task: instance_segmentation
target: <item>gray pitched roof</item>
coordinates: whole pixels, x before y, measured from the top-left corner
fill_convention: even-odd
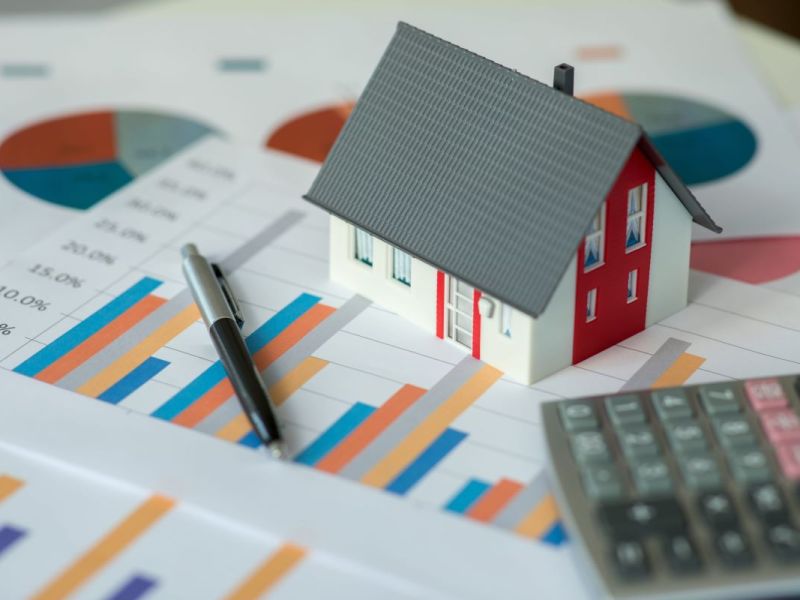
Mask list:
[[[640,127],[406,24],[401,23],[312,186],[305,198],[421,259],[534,317],[544,310],[593,217],[643,133]],[[712,229],[716,226],[672,171],[666,178],[697,222]],[[666,164],[646,140],[643,147],[655,164]]]

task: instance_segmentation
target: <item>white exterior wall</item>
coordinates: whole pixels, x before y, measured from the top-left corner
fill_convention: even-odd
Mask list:
[[[373,263],[371,267],[355,259],[354,254],[354,229],[352,225],[334,216],[330,216],[330,274],[332,279],[411,321],[435,335],[436,327],[436,288],[437,270],[430,266],[412,257],[411,278],[411,287],[392,279],[391,274],[391,246],[373,236]]]
[[[648,303],[646,317],[646,327],[656,323],[682,309],[687,304],[689,266],[691,239],[691,216],[660,175],[655,173],[655,194],[650,273],[648,285]]]
[[[529,382],[531,366],[532,352],[531,337],[534,321],[531,317],[515,309],[511,311],[510,327],[511,335],[507,336],[501,332],[501,302],[485,294],[481,297],[481,303],[486,307],[491,307],[491,318],[485,309],[481,311],[481,360],[486,362],[496,367],[513,378],[525,383]]]

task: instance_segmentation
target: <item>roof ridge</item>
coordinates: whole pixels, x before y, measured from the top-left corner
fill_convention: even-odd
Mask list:
[[[510,74],[518,77],[528,82],[533,83],[555,93],[563,94],[563,96],[581,104],[593,110],[613,118],[613,119],[635,127],[641,132],[645,131],[638,122],[629,120],[621,117],[572,94],[566,94],[539,80],[518,70],[509,67],[459,45],[439,37],[429,32],[419,28],[404,21],[398,21],[397,30],[407,29],[420,34],[432,40],[441,45],[453,48],[460,52],[491,64]]]

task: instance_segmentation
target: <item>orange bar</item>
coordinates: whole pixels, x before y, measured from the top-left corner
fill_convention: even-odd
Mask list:
[[[224,600],[256,600],[269,591],[295,568],[305,556],[307,552],[304,548],[288,543],[282,546],[250,574],[241,585],[228,595]]]
[[[229,398],[233,396],[234,391],[228,378],[226,377],[210,389],[204,394],[175,417],[171,422],[187,427],[193,427],[196,425],[220,406]]]
[[[490,489],[468,510],[467,515],[476,520],[487,522],[494,518],[505,505],[518,493],[522,490],[524,486],[517,482],[506,479],[502,479]]]
[[[31,599],[34,600],[60,600],[70,595],[129,546],[168,512],[175,504],[174,500],[160,495],[153,495],[73,563]]]
[[[253,355],[254,362],[261,372],[293,346],[319,324],[323,320],[336,310],[332,307],[318,303],[313,306],[290,325],[279,335]]]
[[[580,98],[587,102],[627,120],[632,121],[633,119],[622,96],[618,93],[614,92],[593,94]]]
[[[539,538],[551,529],[551,528],[559,518],[558,507],[552,494],[547,494],[540,502],[518,525],[515,529],[517,533],[530,538]]]
[[[301,387],[317,373],[328,364],[328,362],[313,356],[309,356],[282,379],[269,387],[268,391],[271,399],[276,406],[282,405],[285,400]]]
[[[35,378],[48,383],[54,383],[58,381],[71,371],[97,353],[144,318],[166,302],[166,300],[157,296],[147,295],[129,309],[70,351],[36,375]]]
[[[337,473],[393,422],[397,417],[426,392],[426,390],[412,385],[405,385],[371,415],[355,430],[316,465],[318,469],[332,473]]]
[[[664,371],[652,385],[653,388],[674,387],[684,384],[693,373],[696,372],[706,360],[702,357],[687,353],[683,353],[678,359]]]
[[[236,442],[246,435],[252,428],[250,423],[244,412],[240,413],[219,430],[215,435],[219,438],[229,441]]]
[[[11,496],[13,494],[24,485],[23,481],[7,475],[0,475],[0,502]]]

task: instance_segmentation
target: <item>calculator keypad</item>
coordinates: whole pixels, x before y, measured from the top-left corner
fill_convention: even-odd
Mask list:
[[[753,573],[769,565],[800,564],[800,378],[768,378],[748,381],[716,383],[677,389],[665,389],[559,402],[556,421],[548,422],[548,437],[555,423],[566,438],[585,500],[566,497],[567,504],[594,517],[603,552],[593,551],[593,560],[604,563],[625,586],[646,581],[662,570],[674,578],[703,577],[702,573]],[[568,460],[558,460],[556,465],[566,469]]]

